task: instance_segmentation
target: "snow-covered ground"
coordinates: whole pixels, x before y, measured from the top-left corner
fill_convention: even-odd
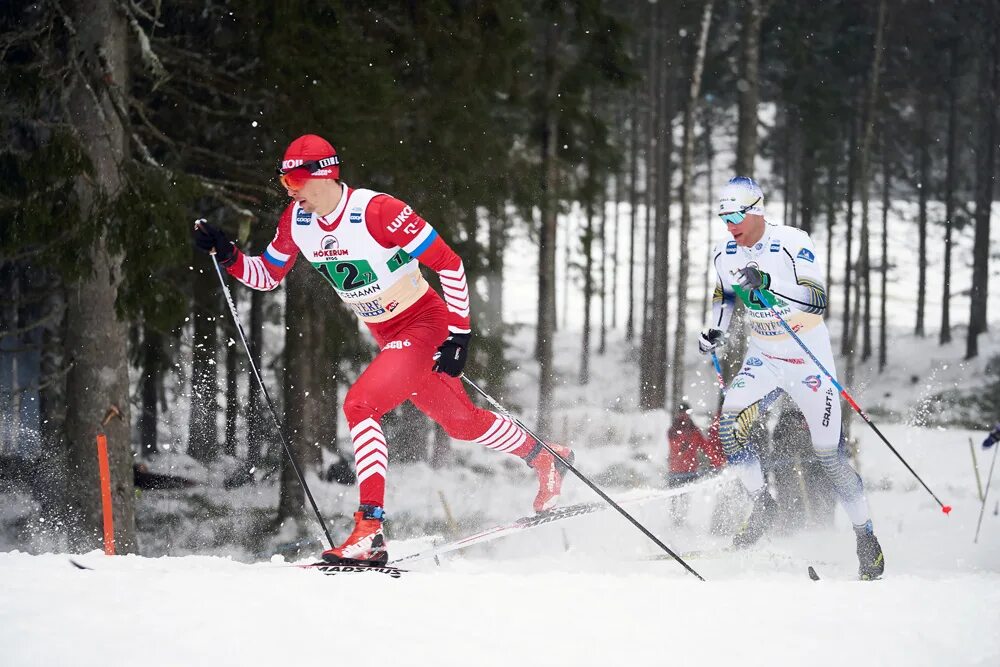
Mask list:
[[[79,557],[95,570],[77,571],[63,554],[0,553],[0,662],[5,665],[274,665],[278,664],[521,665],[693,664],[708,665],[1000,665],[1000,634],[992,629],[1000,598],[1000,520],[990,502],[978,545],[972,543],[979,507],[966,432],[888,426],[885,433],[954,511],[946,517],[870,431],[860,435],[875,525],[887,556],[887,576],[879,582],[856,582],[853,534],[839,509],[835,527],[764,540],[753,552],[711,552],[723,540],[707,536],[707,516],[716,499],[713,491],[696,494],[689,528],[673,529],[662,506],[643,506],[635,511],[674,551],[706,550],[690,556],[690,564],[708,580],[702,584],[670,560],[649,560],[657,548],[613,511],[572,519],[442,560],[414,563],[413,572],[398,580],[370,574],[329,577],[272,562],[250,565],[219,557],[108,557],[96,552]],[[421,546],[415,539],[394,542],[395,556]],[[593,498],[579,483],[569,482],[570,497]],[[815,566],[823,580],[814,583],[806,577],[807,563]],[[977,451],[981,468],[989,466],[989,456]]]

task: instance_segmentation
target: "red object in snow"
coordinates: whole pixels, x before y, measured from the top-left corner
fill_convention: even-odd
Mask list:
[[[681,411],[676,416],[667,433],[669,444],[669,472],[674,473],[690,473],[697,472],[699,463],[697,453],[700,449],[705,453],[713,467],[718,468],[725,464],[726,460],[718,436],[719,421],[718,416],[714,419],[707,439],[693,422],[685,411]]]

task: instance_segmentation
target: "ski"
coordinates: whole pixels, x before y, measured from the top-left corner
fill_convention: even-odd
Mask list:
[[[72,565],[78,569],[83,570],[93,570],[93,568],[82,564],[74,559],[70,558],[69,561]]]
[[[435,558],[444,554],[465,549],[472,546],[486,543],[555,522],[608,510],[612,507],[605,502],[597,501],[560,507],[538,514],[522,517],[510,523],[492,527],[452,542],[445,543],[417,553],[408,555],[391,561],[389,565],[393,566],[399,564]],[[724,473],[704,481],[672,489],[642,492],[621,498],[616,500],[622,505],[637,505],[710,488],[718,485],[729,477]]]
[[[392,578],[396,579],[400,578],[403,574],[410,571],[389,565],[341,564],[332,564],[324,562],[316,562],[307,564],[293,564],[293,566],[302,569],[317,570],[326,575],[331,575],[369,573],[387,575]]]

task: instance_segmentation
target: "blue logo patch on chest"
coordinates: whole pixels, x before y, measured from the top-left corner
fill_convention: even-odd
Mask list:
[[[307,212],[300,208],[296,213],[295,222],[298,225],[309,225],[312,220],[312,214]]]
[[[361,209],[352,209],[349,214],[349,222],[357,224],[362,222],[363,218]]]
[[[737,244],[735,240],[727,242],[725,252],[730,255],[732,254],[736,254],[737,250]]]
[[[780,241],[772,241],[769,249],[771,253],[776,253],[780,251],[781,246]]]
[[[809,262],[814,262],[815,258],[814,254],[810,250],[806,248],[802,248],[797,255],[797,259],[802,259]]]

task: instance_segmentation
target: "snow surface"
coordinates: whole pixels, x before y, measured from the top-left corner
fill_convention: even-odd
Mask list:
[[[280,664],[519,665],[694,664],[705,665],[1000,665],[1000,635],[992,628],[1000,602],[1000,521],[990,501],[978,545],[972,542],[979,508],[966,432],[887,425],[884,432],[954,511],[947,517],[867,428],[860,436],[875,525],[887,557],[887,576],[879,582],[856,582],[852,531],[840,509],[833,528],[767,538],[751,552],[713,552],[725,540],[708,536],[707,517],[717,496],[712,490],[695,494],[689,528],[673,528],[662,506],[645,506],[634,511],[675,551],[690,552],[690,564],[708,580],[702,584],[670,560],[650,560],[658,548],[611,511],[556,523],[442,560],[415,563],[401,580],[370,574],[329,577],[274,562],[249,565],[219,557],[107,557],[97,552],[78,557],[95,570],[77,571],[63,554],[0,553],[0,663],[7,665],[273,665]],[[425,545],[422,539],[391,542],[396,557]],[[592,497],[579,483],[570,481],[573,496]],[[805,574],[812,563],[824,579],[812,583]],[[976,450],[985,478],[989,454]]]

